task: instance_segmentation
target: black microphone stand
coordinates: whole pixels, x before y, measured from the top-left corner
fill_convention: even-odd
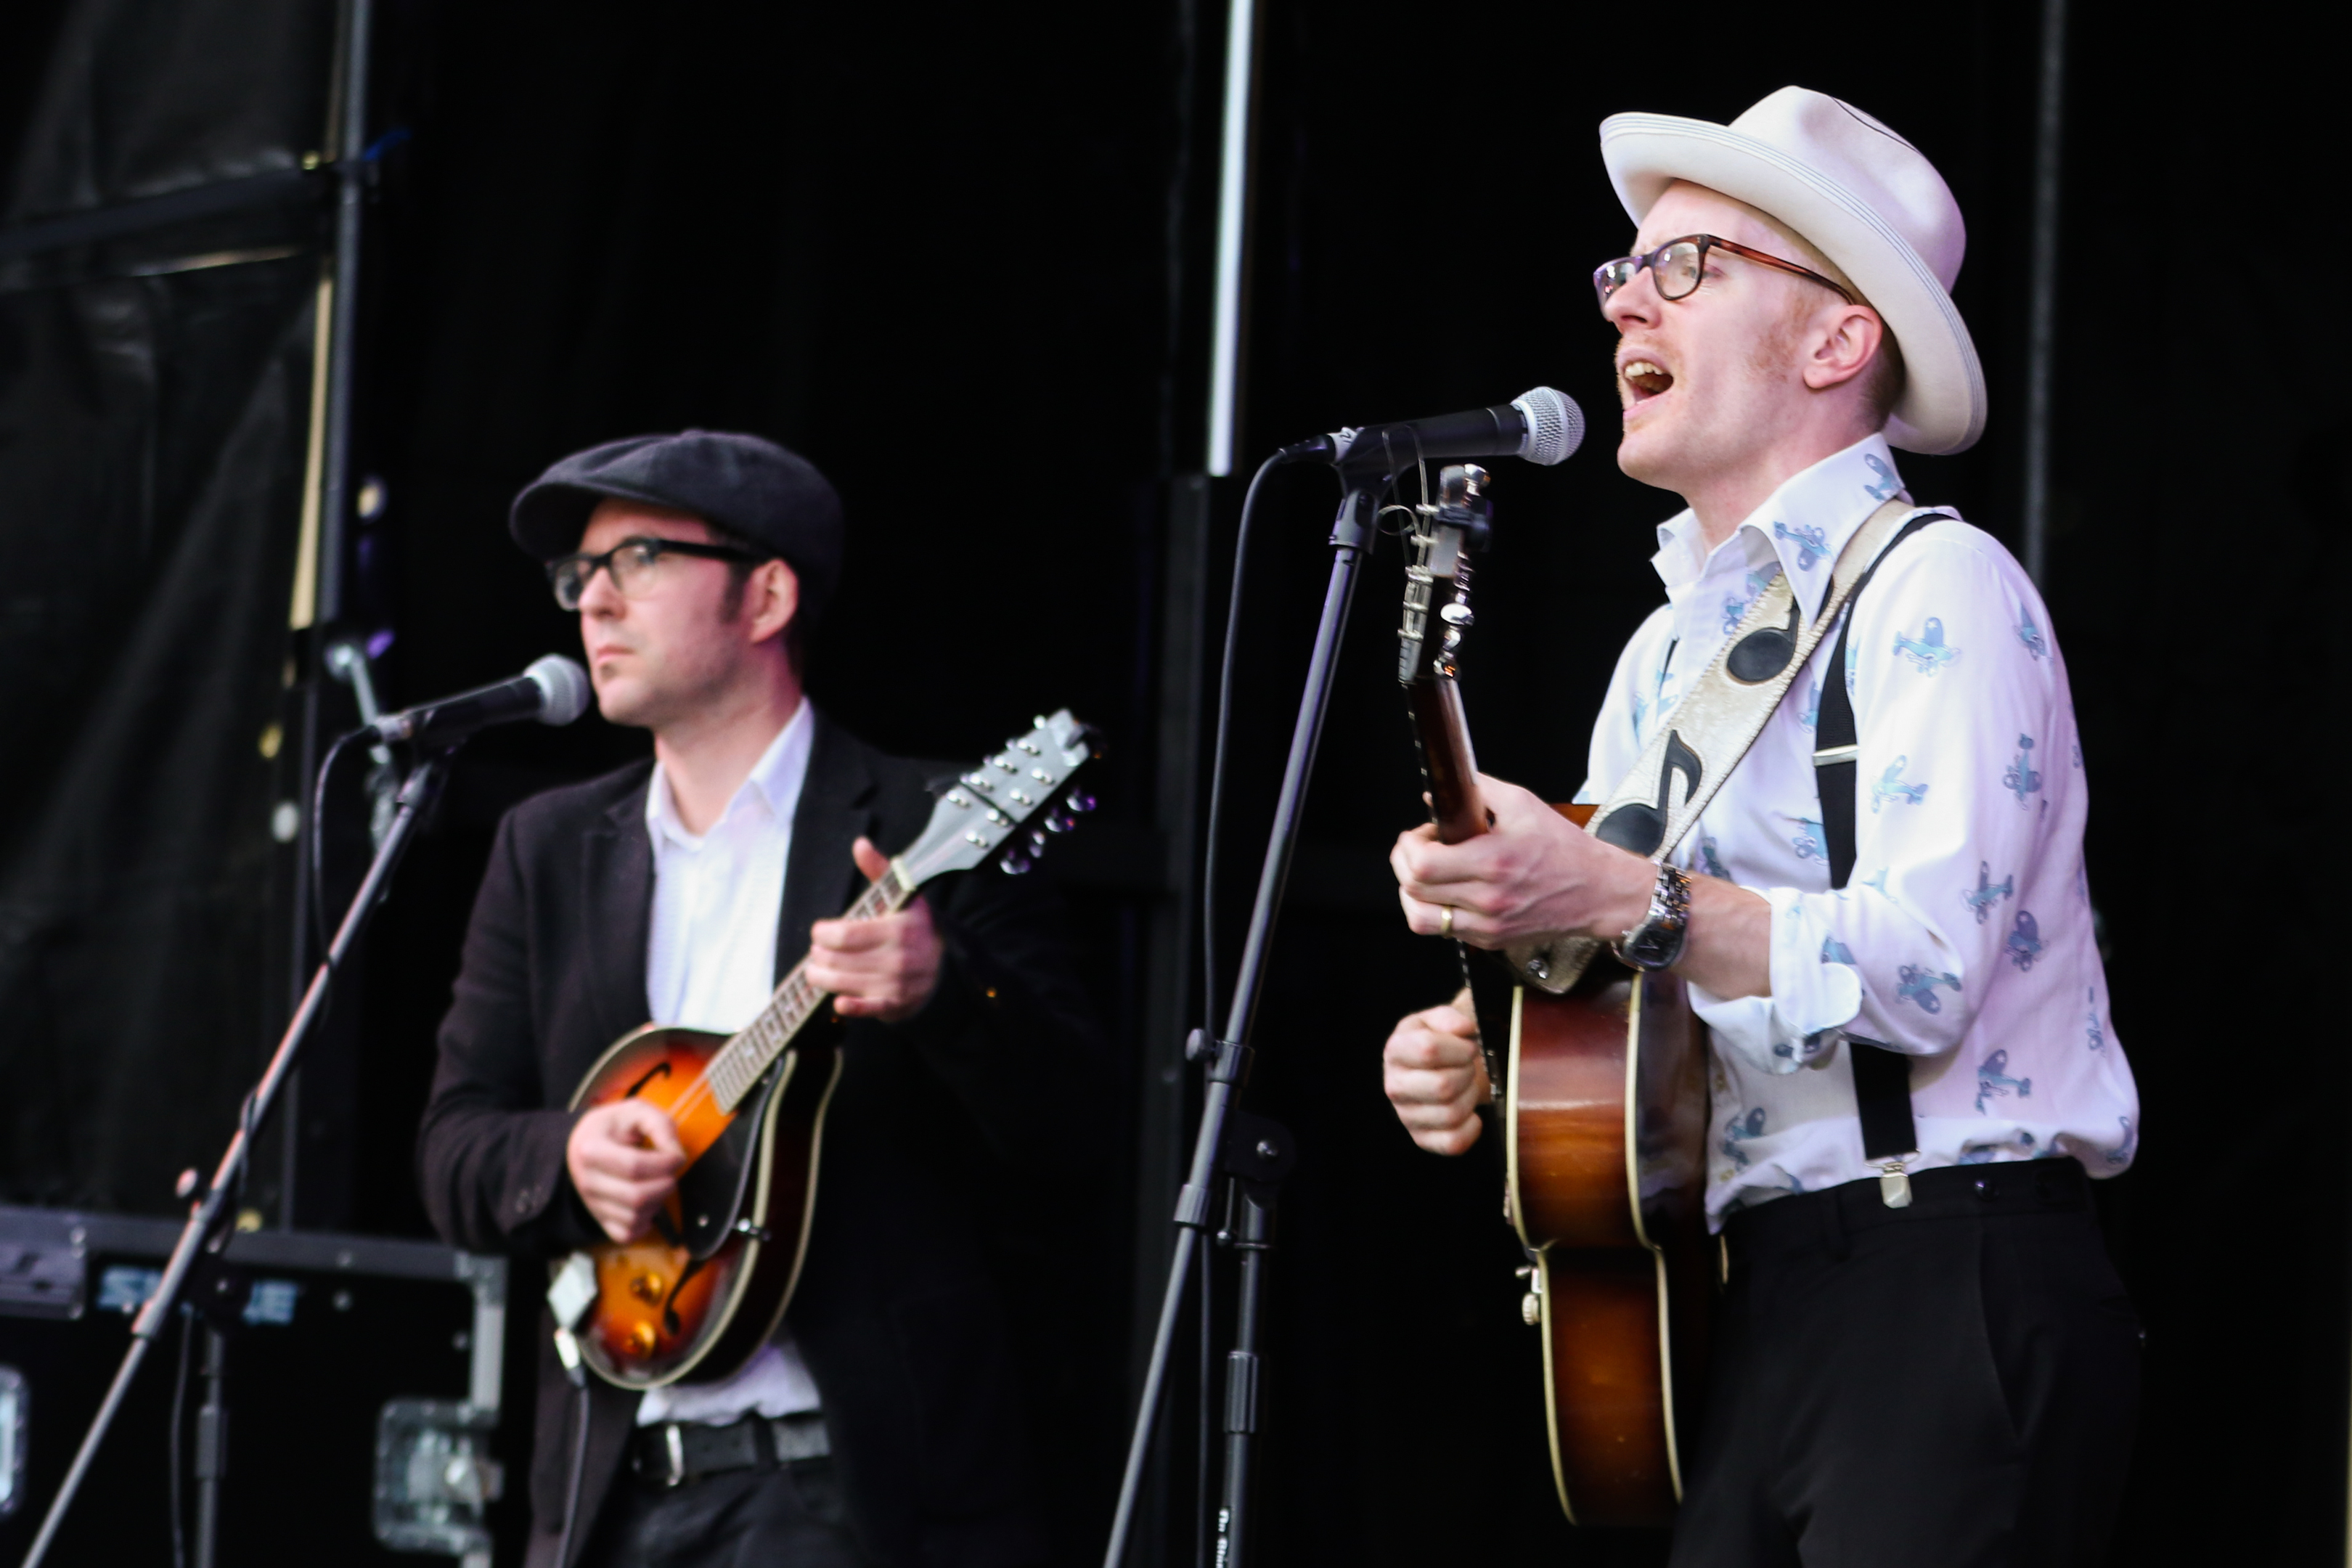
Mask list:
[[[1213,1190],[1221,1173],[1237,1181],[1223,1240],[1243,1253],[1237,1342],[1227,1360],[1224,1487],[1218,1521],[1218,1568],[1244,1568],[1250,1461],[1259,1426],[1260,1353],[1257,1350],[1266,1254],[1273,1243],[1276,1185],[1293,1158],[1287,1135],[1273,1123],[1235,1110],[1234,1099],[1248,1073],[1250,1037],[1304,801],[1328,708],[1356,577],[1373,542],[1377,500],[1391,476],[1368,468],[1341,471],[1347,487],[1329,539],[1334,559],[1223,1035],[1213,1043],[1196,1037],[1187,1054],[1208,1062],[1207,1086],[1190,1171],[1173,1215],[1178,1234],[1104,1568],[1121,1568],[1193,1257],[1209,1221]]]
[[[446,752],[420,760],[400,792],[394,815],[366,875],[260,1079],[247,1098],[238,1126],[207,1188],[197,1198],[157,1286],[131,1326],[131,1343],[21,1567],[35,1568],[43,1561],[141,1365],[200,1276],[216,1275],[230,1232],[233,1205],[245,1175],[253,1142],[266,1123],[314,1025],[323,1014],[332,976],[355,946],[368,918],[378,904],[421,816],[439,791]],[[199,1531],[197,1563],[213,1564],[226,1415],[220,1394],[222,1348],[216,1322],[207,1329],[205,1351],[206,1401],[199,1420]]]

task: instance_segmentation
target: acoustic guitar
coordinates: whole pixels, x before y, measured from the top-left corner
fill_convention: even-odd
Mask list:
[[[734,1037],[648,1024],[614,1042],[584,1078],[570,1102],[574,1110],[635,1098],[661,1108],[672,1120],[688,1163],[647,1238],[577,1253],[560,1269],[549,1297],[562,1328],[558,1345],[609,1383],[630,1389],[722,1379],[739,1370],[772,1335],[793,1298],[808,1243],[825,1110],[840,1071],[839,1020],[803,960],[777,986],[770,1005]],[[1044,719],[943,793],[924,834],[855,900],[843,918],[866,921],[898,910],[934,878],[996,864],[1006,873],[1024,873],[1049,839],[1095,805],[1077,779],[1096,752],[1092,733],[1065,710]]]
[[[1670,1524],[1682,1492],[1685,1435],[1695,1432],[1719,1256],[1704,1220],[1708,1079],[1706,1037],[1675,976],[1631,971],[1605,953],[1559,994],[1525,984],[1496,955],[1463,952],[1482,1040],[1501,1077],[1507,1152],[1506,1210],[1529,1258],[1524,1316],[1542,1335],[1550,1455],[1561,1505],[1572,1523],[1621,1526]],[[1459,843],[1489,828],[1457,682],[1455,655],[1473,619],[1468,602],[1473,552],[1484,546],[1492,518],[1485,471],[1465,465],[1442,471],[1439,504],[1420,506],[1412,530],[1399,667],[1428,785],[1432,818],[1441,842]],[[1593,808],[1567,805],[1555,808],[1583,826]]]

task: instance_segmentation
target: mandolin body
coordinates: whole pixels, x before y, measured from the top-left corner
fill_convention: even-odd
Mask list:
[[[593,1247],[596,1299],[574,1331],[583,1358],[604,1380],[627,1389],[721,1379],[738,1370],[772,1337],[788,1307],[805,1256],[824,1113],[840,1069],[838,1026],[828,1014],[806,1026],[731,1115],[697,1088],[728,1037],[649,1025],[617,1040],[584,1079],[571,1105],[575,1110],[636,1098],[669,1112],[689,1161],[651,1235],[635,1242]]]

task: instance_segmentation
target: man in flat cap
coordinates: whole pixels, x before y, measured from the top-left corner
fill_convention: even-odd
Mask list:
[[[516,542],[547,563],[558,602],[576,613],[597,700],[607,720],[652,731],[653,759],[525,802],[502,821],[468,931],[418,1150],[427,1210],[451,1244],[540,1261],[646,1234],[684,1162],[667,1115],[637,1100],[568,1110],[579,1082],[614,1039],[646,1020],[732,1035],[762,1011],[777,981],[801,961],[847,1019],[805,1265],[782,1328],[731,1378],[632,1392],[589,1379],[577,1390],[542,1332],[529,1562],[536,1565],[1015,1565],[1041,1560],[1004,1321],[971,1206],[1024,1167],[1083,1158],[1101,1050],[1044,889],[1003,875],[950,878],[884,919],[832,920],[927,824],[936,769],[881,754],[814,710],[803,693],[801,629],[821,614],[841,574],[843,510],[832,485],[797,454],[751,436],[692,431],[612,442],[562,459],[520,494],[509,518]]]
[[[1636,232],[1633,252],[1595,272],[1622,401],[1622,468],[1687,503],[1655,531],[1666,597],[1624,648],[1592,736],[1582,802],[1599,809],[1584,833],[1521,788],[1482,779],[1496,831],[1453,847],[1410,831],[1391,857],[1411,927],[1511,953],[1538,988],[1580,961],[1676,974],[1710,1032],[1707,1209],[1727,1272],[1700,1431],[1679,1433],[1676,1568],[1943,1568],[2101,1563],[2126,1463],[2138,1393],[2138,1326],[2095,1228],[2088,1186],[2131,1163],[2139,1103],[2111,1016],[2082,856],[2087,788],[2063,657],[2037,588],[1996,539],[1906,494],[1895,451],[1958,452],[1985,426],[1985,379],[1950,291],[1965,246],[1959,210],[1930,162],[1880,121],[1824,94],[1787,88],[1728,124],[1629,113],[1603,123],[1602,157]],[[1492,1086],[1467,1001],[1402,1021],[1386,1047],[1387,1092],[1423,1148],[1457,1154],[1478,1140]]]

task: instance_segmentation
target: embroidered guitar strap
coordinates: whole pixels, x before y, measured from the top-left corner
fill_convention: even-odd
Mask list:
[[[1759,735],[1880,553],[1916,508],[1899,499],[1882,505],[1856,530],[1838,557],[1819,612],[1810,626],[1801,626],[1801,606],[1785,571],[1761,589],[1723,647],[1671,711],[1622,781],[1588,824],[1587,830],[1604,840],[1659,862],[1674,851]],[[1584,937],[1563,937],[1507,949],[1506,956],[1527,982],[1549,993],[1572,987],[1604,943]]]

